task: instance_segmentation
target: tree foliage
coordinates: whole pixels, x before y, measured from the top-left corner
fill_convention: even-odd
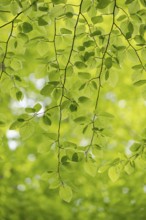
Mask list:
[[[146,153],[145,105],[146,93],[146,79],[145,75],[146,65],[146,4],[145,0],[129,0],[123,1],[115,0],[13,0],[0,0],[0,31],[1,35],[0,44],[0,100],[1,104],[0,135],[1,141],[0,158],[1,162],[0,175],[2,183],[0,187],[2,208],[1,215],[2,219],[46,219],[49,214],[51,219],[70,219],[74,218],[70,213],[71,207],[75,219],[90,219],[94,218],[105,219],[144,219],[146,215],[144,208],[144,202],[146,189],[146,180],[144,176]],[[63,201],[70,203],[66,208]],[[23,204],[18,204],[21,199]],[[61,208],[63,213],[58,213]],[[120,198],[122,202],[120,206]]]

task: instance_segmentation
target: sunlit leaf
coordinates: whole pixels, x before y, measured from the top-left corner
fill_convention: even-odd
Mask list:
[[[60,198],[66,202],[70,203],[69,202],[71,201],[72,197],[72,190],[70,186],[66,185],[61,185],[59,191]]]
[[[133,83],[133,85],[137,86],[141,86],[145,84],[146,82],[146,80],[140,80],[138,81]]]
[[[109,176],[112,181],[115,182],[119,179],[120,175],[120,171],[117,166],[113,166],[109,168],[108,173]]]
[[[34,125],[33,123],[28,121],[28,122],[23,123],[23,124],[19,129],[20,134],[23,140],[25,140],[31,137],[33,134],[35,130]]]
[[[97,172],[97,164],[95,162],[89,161],[87,162],[85,162],[84,167],[85,172],[90,175],[90,176],[95,177],[95,176]]]

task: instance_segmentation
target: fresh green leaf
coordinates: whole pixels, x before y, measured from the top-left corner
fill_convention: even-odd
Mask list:
[[[134,82],[133,85],[137,86],[141,86],[145,84],[146,82],[146,80],[141,80]]]
[[[35,109],[33,108],[27,107],[26,109],[25,107],[25,112],[30,113],[34,113],[35,111]]]
[[[97,30],[95,31],[94,31],[89,35],[92,37],[96,36],[101,35],[101,31]]]
[[[69,106],[71,107],[69,107],[71,112],[77,111],[78,106],[76,105],[78,104],[74,103]]]
[[[31,122],[30,121],[23,123],[23,124],[19,129],[20,134],[22,138],[22,140],[25,140],[31,137],[33,134],[35,130],[34,128],[34,124]]]
[[[85,172],[90,175],[90,176],[95,177],[95,176],[97,172],[97,164],[93,161],[90,160],[90,161],[85,162],[84,167]]]
[[[82,96],[78,98],[79,103],[84,103],[89,101],[90,99],[88,97]]]
[[[17,91],[16,93],[16,97],[18,101],[21,101],[23,98],[23,93],[21,91]]]
[[[87,40],[89,41],[85,41],[83,44],[84,47],[88,47],[96,45],[95,44],[95,42],[91,40]]]
[[[135,143],[131,145],[130,149],[133,153],[134,152],[138,151],[141,146],[141,144],[139,143]]]
[[[51,125],[51,121],[49,117],[46,115],[44,115],[43,118],[43,122],[47,125]]]
[[[80,61],[76,61],[78,62],[75,62],[75,66],[79,69],[81,69],[86,68],[86,64]]]
[[[78,76],[83,79],[90,79],[90,73],[86,72],[78,72]]]
[[[82,123],[86,121],[86,117],[82,116],[76,118],[75,117],[74,122],[78,123]]]
[[[113,182],[115,182],[119,179],[120,175],[120,169],[119,171],[118,166],[114,166],[110,167],[108,171],[108,175],[112,181]]]
[[[71,201],[72,197],[72,190],[70,186],[66,185],[61,185],[59,191],[60,198],[66,202],[70,203],[69,202]]]
[[[136,0],[126,0],[125,4],[129,4],[135,1]]]
[[[33,26],[29,23],[28,22],[24,22],[22,26],[23,31],[24,33],[28,33],[32,31],[33,30]]]
[[[127,174],[130,175],[135,171],[135,163],[130,161],[125,165],[124,169]]]
[[[96,17],[91,17],[91,20],[93,24],[99,23],[103,22],[103,17],[101,16],[94,16]]]
[[[43,26],[48,25],[48,22],[46,21],[41,17],[38,19],[38,24],[39,26]]]
[[[78,162],[79,158],[78,159],[78,154],[75,152],[72,156],[72,161],[77,162]]]
[[[109,57],[107,58],[106,58],[104,63],[105,63],[106,68],[109,69],[112,67],[112,59],[113,58]]]
[[[72,34],[72,31],[68,29],[64,28],[61,28],[60,30],[61,34]]]
[[[39,112],[41,110],[42,106],[40,103],[38,103],[34,105],[33,108],[34,110],[35,108],[35,112]]]
[[[46,85],[41,89],[40,94],[46,96],[50,96],[50,95],[54,88],[52,85]]]

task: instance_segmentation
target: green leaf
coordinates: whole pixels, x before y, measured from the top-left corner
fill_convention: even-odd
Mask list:
[[[126,0],[125,4],[129,4],[135,1],[136,0]]]
[[[83,46],[79,46],[78,49],[80,51],[84,51],[85,49],[85,47]]]
[[[51,179],[50,177],[48,183],[49,181],[49,189],[56,189],[60,186],[60,182],[58,178],[58,175],[55,173],[53,176],[51,172]],[[49,173],[48,172],[48,174],[49,174]]]
[[[109,57],[107,58],[106,58],[104,63],[105,63],[106,68],[109,69],[112,67],[112,59],[113,58]]]
[[[117,21],[121,21],[125,19],[126,18],[128,17],[126,15],[122,15],[118,17]]]
[[[104,165],[102,166],[98,169],[98,173],[104,173],[109,167],[109,165]]]
[[[135,143],[131,145],[130,150],[133,152],[135,152],[139,150],[141,146],[141,144],[139,143]]]
[[[78,108],[76,103],[74,103],[69,106],[71,107],[69,107],[71,112],[77,111],[77,107]]]
[[[130,22],[129,21],[128,28],[128,29],[131,35],[132,35],[133,31],[134,31],[134,27],[132,23]]]
[[[25,112],[30,113],[34,113],[35,111],[35,109],[33,108],[27,107],[29,108],[25,108]]]
[[[55,133],[46,133],[46,135],[48,138],[56,141],[57,139],[57,134]]]
[[[140,63],[139,65],[136,65],[132,66],[132,69],[136,70],[140,70],[144,68],[143,67]]]
[[[97,8],[102,9],[106,8],[111,2],[111,0],[99,0],[98,3]]]
[[[146,7],[146,0],[140,0],[141,4],[145,7]]]
[[[88,47],[96,45],[95,44],[95,42],[91,40],[87,40],[89,41],[85,41],[83,44],[84,47]]]
[[[80,61],[76,61],[78,62],[75,62],[75,66],[79,69],[81,69],[86,68],[86,64]]]
[[[90,99],[88,97],[82,96],[78,98],[78,100],[80,103],[84,103],[89,101]]]
[[[21,122],[17,120],[18,121],[14,121],[10,126],[9,129],[11,130],[15,130],[21,126],[22,126],[22,123]]]
[[[82,84],[79,88],[79,90],[81,90],[85,88],[86,84],[85,82],[84,84]]]
[[[34,110],[35,108],[35,112],[39,112],[41,110],[42,106],[40,103],[38,103],[34,105],[33,108]]]
[[[94,89],[97,90],[98,86],[97,88],[97,83],[94,81],[92,81],[91,84]]]
[[[48,7],[45,6],[43,7],[44,6],[40,7],[42,6],[38,7],[39,10],[45,12],[49,11],[48,10]]]
[[[95,55],[95,53],[93,52],[85,52],[84,56],[84,60],[85,62],[91,57]]]
[[[60,198],[66,202],[70,203],[69,202],[71,201],[72,197],[72,190],[70,186],[66,185],[61,185],[63,186],[60,186],[59,192]]]
[[[60,30],[61,34],[72,34],[72,31],[68,29],[64,28],[61,28]]]
[[[85,172],[90,175],[90,176],[95,177],[95,176],[97,172],[97,164],[93,161],[90,160],[90,161],[85,162],[84,167]]]
[[[133,83],[134,86],[141,86],[145,84],[146,82],[146,80],[140,80],[138,81]]]
[[[97,112],[95,110],[95,114],[96,112],[98,116],[106,117],[110,118],[114,118],[114,115],[111,114],[107,112],[102,112],[98,114],[98,109]]]
[[[129,161],[126,165],[125,164],[124,171],[129,175],[131,175],[135,170],[135,166],[134,162]]]
[[[46,21],[41,17],[38,19],[38,24],[39,26],[43,26],[48,25],[48,22]]]
[[[61,89],[59,88],[60,89],[56,89],[58,88],[54,89],[53,93],[53,97],[56,101],[57,100],[61,97]]]
[[[52,85],[46,85],[41,89],[40,94],[46,96],[50,96],[50,95],[54,88]]]
[[[109,76],[109,71],[106,71],[105,74],[105,80],[108,80]]]
[[[90,79],[91,75],[90,77],[90,73],[86,72],[78,72],[78,76],[83,79]]]
[[[141,44],[145,44],[145,42],[144,38],[140,35],[136,35],[134,38],[134,41],[135,39],[136,43]]]
[[[23,93],[21,91],[17,91],[16,93],[16,97],[18,101],[21,101],[23,98]]]
[[[72,18],[74,14],[72,12],[68,12],[65,14],[67,18]]]
[[[81,12],[83,12],[83,13],[88,11],[90,9],[91,5],[91,1],[89,0],[85,0],[87,1],[83,1],[82,5]]]
[[[145,24],[141,24],[139,28],[139,31],[140,35],[144,37],[144,35],[146,31],[146,25]]]
[[[25,140],[29,138],[33,135],[35,129],[34,128],[34,124],[31,122],[27,122],[23,123],[23,124],[19,129],[20,134],[22,138],[22,140]]]
[[[24,33],[28,33],[32,31],[33,30],[33,26],[29,23],[28,22],[24,22],[22,26],[23,31]]]
[[[86,121],[86,117],[82,116],[76,118],[75,117],[74,122],[78,123],[82,123]]]
[[[88,127],[88,125],[87,125],[83,128],[83,132],[82,130],[83,133],[84,135]]]
[[[57,4],[66,3],[67,0],[51,0],[53,4]]]
[[[91,17],[91,20],[93,24],[99,23],[103,22],[103,17],[101,16],[93,16],[95,17]]]
[[[101,31],[97,30],[95,31],[94,31],[89,35],[92,37],[96,36],[101,35]]]
[[[78,154],[75,152],[72,156],[72,161],[77,162],[79,161]]]
[[[42,154],[46,153],[50,151],[51,145],[53,143],[49,143],[49,145],[47,141],[47,145],[45,144],[40,144],[37,149],[38,153]]]
[[[21,9],[20,8],[18,3],[16,2],[18,1],[13,0],[12,2],[11,0],[10,6],[10,10],[13,15],[15,15],[19,13]]]
[[[46,115],[44,115],[43,118],[43,122],[47,125],[51,125],[51,121],[49,117]]]
[[[69,158],[68,159],[68,155],[67,157],[66,155],[61,158],[61,162],[63,165],[67,165],[65,164],[69,162],[67,162]]]
[[[120,169],[119,171],[118,166],[114,166],[110,167],[108,171],[108,175],[112,181],[113,182],[115,182],[119,179],[120,175]]]

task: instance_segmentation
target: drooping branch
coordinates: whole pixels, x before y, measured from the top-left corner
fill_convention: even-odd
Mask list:
[[[116,0],[114,2],[112,16],[112,22],[109,34],[108,35],[107,42],[102,56],[101,65],[97,78],[98,82],[98,88],[95,104],[94,112],[98,110],[97,109],[99,104],[99,99],[102,85],[101,81],[101,77],[103,73],[104,65],[104,60],[108,50],[109,44],[110,46],[110,41],[112,33],[114,27],[115,19],[116,2]],[[92,121],[92,130],[93,130],[91,138],[90,143],[86,151],[85,150],[86,161],[88,157],[88,154],[92,146],[94,140],[95,134],[95,127],[96,113],[94,113]]]
[[[71,47],[67,62],[65,66],[63,81],[62,86],[62,92],[59,104],[59,116],[58,133],[58,141],[57,139],[58,145],[58,174],[62,184],[63,184],[63,182],[61,176],[60,170],[61,166],[61,144],[60,140],[61,130],[62,114],[62,105],[65,89],[66,78],[67,74],[67,70],[69,63],[70,63],[73,51],[75,42],[76,34],[78,24],[80,15],[81,15],[81,11],[83,0],[81,0],[79,8],[79,10],[76,21],[74,28],[74,31],[72,41]]]

